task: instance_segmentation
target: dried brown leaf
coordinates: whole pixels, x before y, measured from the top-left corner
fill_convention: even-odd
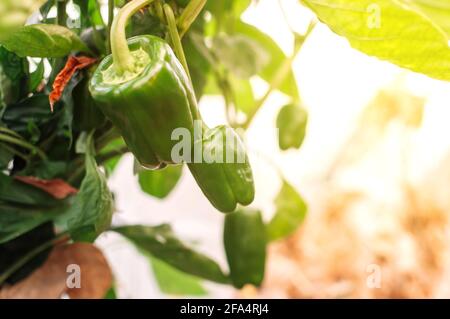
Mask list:
[[[58,246],[53,249],[49,257],[45,263],[28,277],[13,286],[6,287],[0,290],[0,299],[51,299],[60,298],[64,292],[74,299],[96,299],[103,298],[110,287],[112,283],[112,274],[109,266],[105,258],[100,250],[92,244],[84,243],[76,243],[72,244]],[[69,265],[78,265],[80,269],[80,288],[67,288],[67,282],[68,278],[72,273],[67,271]]]
[[[53,86],[53,90],[50,95],[49,99],[52,112],[55,104],[55,103],[59,101],[65,88],[75,73],[77,71],[88,67],[96,62],[96,59],[88,57],[82,56],[78,57],[70,56],[66,63],[65,67],[62,69],[55,79]]]
[[[31,185],[44,191],[51,195],[57,199],[63,199],[70,195],[75,194],[79,191],[64,181],[65,180],[59,179],[45,180],[30,176],[14,176],[15,179],[27,184]]]

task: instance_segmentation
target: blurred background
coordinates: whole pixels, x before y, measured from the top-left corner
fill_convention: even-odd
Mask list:
[[[347,41],[331,32],[325,25],[319,23],[304,45],[293,66],[303,102],[309,113],[309,121],[305,142],[300,150],[279,152],[275,121],[279,109],[290,100],[281,93],[273,93],[259,112],[247,133],[246,140],[256,180],[257,194],[253,207],[262,209],[269,221],[274,210],[273,201],[281,186],[281,181],[274,167],[278,167],[284,176],[303,196],[308,205],[308,213],[304,222],[295,234],[270,246],[265,280],[261,289],[246,287],[240,291],[217,284],[185,282],[196,287],[191,294],[201,297],[223,298],[244,297],[295,298],[336,297],[450,297],[450,288],[446,283],[450,277],[449,228],[450,199],[447,192],[450,187],[450,133],[449,117],[450,84],[406,71],[388,63],[367,56],[351,48]],[[142,192],[132,171],[133,159],[131,155],[123,157],[109,183],[116,196],[117,212],[114,217],[114,225],[171,223],[179,236],[218,261],[226,270],[226,260],[222,244],[223,215],[217,212],[204,197],[190,174],[186,172],[174,191],[163,201],[150,197]],[[124,240],[112,233],[106,233],[97,242],[107,257],[115,275],[117,295],[121,298],[146,298],[175,297],[162,293],[146,259]],[[258,27],[272,37],[289,56],[293,52],[291,28],[303,34],[313,16],[295,0],[281,0],[282,10],[278,1],[260,0],[245,12],[243,20]],[[200,102],[201,111],[207,123],[212,126],[226,122],[223,99],[207,95]],[[268,87],[256,78],[252,83],[255,94],[261,97]],[[161,270],[158,264],[153,263],[154,271]]]

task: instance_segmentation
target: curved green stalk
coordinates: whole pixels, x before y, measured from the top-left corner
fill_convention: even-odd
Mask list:
[[[183,49],[180,37],[178,31],[174,14],[172,8],[167,3],[163,7],[167,22],[171,39],[172,45],[176,55],[180,61],[188,76],[190,81],[191,79],[186,58]]]
[[[111,30],[114,17],[114,10],[115,6],[114,4],[114,0],[108,0],[108,35],[112,34],[111,33]],[[107,50],[108,54],[111,53],[111,38],[109,35],[107,38]]]
[[[40,158],[45,160],[47,158],[45,153],[37,147],[25,141],[15,137],[7,135],[1,134],[0,135],[0,141],[1,141],[19,146],[30,150],[36,152],[36,153]]]
[[[316,24],[316,21],[312,21],[309,26],[308,29],[301,42],[295,41],[294,50],[293,54],[287,59],[283,63],[269,84],[269,88],[261,99],[256,102],[256,105],[248,115],[246,122],[241,126],[245,129],[248,129],[253,119],[259,110],[273,92],[274,90],[278,89],[280,85],[284,82],[289,73],[292,68],[292,65],[297,55],[300,51],[302,47],[304,40],[307,38],[314,28]]]
[[[0,144],[0,148],[2,148],[6,150],[12,154],[20,157],[26,161],[27,163],[28,161],[28,156],[25,154],[19,151],[18,151],[12,147],[8,146],[7,144],[1,143]]]
[[[0,127],[0,132],[5,133],[11,135],[20,139],[24,139],[19,134],[12,130],[5,127]]]
[[[169,31],[173,48],[177,57],[180,61],[188,77],[192,90],[188,90],[189,97],[192,104],[191,109],[194,120],[201,120],[201,115],[198,109],[198,104],[197,99],[193,91],[193,87],[192,80],[190,74],[189,69],[182,45],[181,40],[176,23],[176,20],[172,9],[170,5],[165,4],[163,8]]]
[[[180,30],[181,37],[185,36],[184,35],[190,27],[202,10],[205,5],[207,1],[208,0],[191,0],[183,12],[178,21],[178,26]]]
[[[133,72],[134,60],[129,48],[126,36],[126,25],[130,17],[142,8],[153,2],[155,0],[133,0],[119,10],[112,23],[110,36],[111,48],[115,70],[120,75],[127,71]]]

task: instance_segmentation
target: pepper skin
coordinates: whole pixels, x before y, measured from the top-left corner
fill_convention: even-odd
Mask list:
[[[195,143],[202,143],[202,150],[203,154],[219,154],[223,160],[222,162],[207,162],[204,158],[196,164],[195,160],[188,164],[190,171],[204,194],[215,208],[224,213],[235,211],[237,204],[248,205],[254,200],[255,192],[252,170],[243,144],[239,137],[231,128],[224,126],[219,126],[213,129],[206,130],[201,141]],[[239,162],[235,160],[232,162],[227,162],[227,153],[232,154],[234,159],[239,158],[239,153],[243,161]],[[199,146],[194,145],[194,150]]]
[[[241,288],[248,283],[259,287],[263,280],[265,271],[266,249],[267,243],[266,228],[260,211],[248,209],[240,209],[235,212],[226,215],[225,219],[223,239],[228,263],[230,270],[230,275],[233,285],[237,288]]]
[[[176,142],[171,140],[171,134],[175,128],[187,128],[193,134],[193,117],[191,111],[193,106],[192,99],[194,95],[187,76],[169,45],[162,39],[148,35],[133,37],[127,41],[131,52],[144,52],[148,54],[149,60],[140,73],[130,79],[110,80],[104,76],[113,63],[112,55],[105,58],[98,67],[90,82],[90,90],[93,97],[102,111],[113,123],[123,137],[129,149],[143,166],[150,169],[157,169],[172,163],[171,151]]]

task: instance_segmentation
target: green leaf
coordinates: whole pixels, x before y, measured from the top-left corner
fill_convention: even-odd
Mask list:
[[[19,236],[44,223],[52,220],[60,216],[66,212],[70,203],[70,198],[66,200],[58,200],[54,198],[47,193],[35,187],[19,181],[7,175],[0,174],[0,243],[6,242]]]
[[[200,98],[203,93],[207,81],[207,77],[210,72],[212,60],[211,61],[209,50],[206,46],[204,36],[200,32],[192,31],[192,30],[183,38],[183,42],[182,42],[191,76],[195,92],[197,97]]]
[[[155,277],[160,289],[163,293],[172,295],[181,296],[202,296],[207,294],[207,292],[202,285],[199,279],[195,277],[182,272],[172,267],[164,262],[159,260],[155,258],[150,258],[153,270]]]
[[[254,109],[257,105],[252,86],[250,80],[246,79],[241,79],[234,77],[230,77],[230,85],[231,85],[237,110],[241,111],[246,114],[252,113]]]
[[[23,175],[28,176],[34,176],[39,178],[48,180],[58,178],[64,179],[68,171],[69,163],[65,161],[57,161],[45,160],[43,161],[39,161],[38,163],[34,163],[28,166],[22,173]]]
[[[113,152],[117,152],[118,155],[107,160],[102,163],[102,165],[105,169],[108,176],[112,174],[114,171],[123,155],[121,153],[121,149],[125,147],[126,145],[122,137],[115,139],[108,143],[99,153],[99,157],[110,154]]]
[[[224,231],[224,244],[230,271],[230,276],[235,287],[240,288],[247,284],[251,284],[259,287],[264,277],[266,256],[266,246],[267,244],[266,231],[261,212],[250,209],[241,209],[231,213],[227,214],[225,218]]]
[[[228,277],[222,271],[219,265],[214,261],[208,257],[191,249],[175,237],[169,225],[162,225],[154,227],[135,225],[137,226],[126,226],[112,229],[131,241],[136,247],[152,256],[161,260],[173,267],[183,272],[212,281],[220,283],[228,283]]]
[[[272,38],[255,27],[240,21],[236,23],[234,31],[237,33],[245,35],[258,43],[270,55],[270,59],[267,65],[263,68],[259,74],[266,82],[271,82],[283,64],[287,57],[281,49]],[[289,74],[279,88],[279,90],[296,100],[299,98],[299,94],[294,74],[291,69]]]
[[[38,64],[36,70],[30,74],[30,78],[29,89],[30,92],[34,92],[38,87],[41,82],[42,82],[44,75],[45,68],[44,67],[44,62],[43,60],[39,63]]]
[[[281,150],[287,150],[291,148],[297,149],[301,147],[305,137],[308,119],[308,114],[304,108],[296,104],[288,104],[281,109],[277,117],[277,125],[279,137],[279,146]]]
[[[74,3],[79,6],[80,10],[81,28],[85,29],[92,26],[106,26],[101,15],[100,8],[98,1],[94,0],[74,0]]]
[[[81,184],[80,190],[76,196],[73,204],[70,209],[59,221],[66,229],[70,230],[74,239],[78,241],[93,241],[100,234],[110,227],[114,207],[112,195],[108,187],[106,179],[103,173],[99,170],[94,157],[93,135],[92,133],[87,136],[86,145],[85,163],[86,169],[86,174]]]
[[[8,203],[12,203],[22,205],[45,207],[53,207],[59,204],[59,201],[55,199],[47,193],[35,187],[19,181],[9,176],[0,173],[0,202]]]
[[[7,105],[16,102],[27,95],[29,91],[27,83],[28,79],[28,61],[5,49],[4,47],[0,46],[0,116],[2,115]]]
[[[23,57],[58,58],[64,57],[74,51],[86,51],[88,50],[84,44],[75,33],[64,27],[56,25],[44,24],[36,24],[34,25],[24,26],[1,41],[1,44],[5,46],[8,50],[15,53],[19,56]]]
[[[429,17],[431,21],[439,26],[447,34],[447,38],[450,39],[450,1],[446,0],[402,0],[406,5],[410,5],[416,8],[423,13]]]
[[[2,170],[6,169],[13,158],[14,155],[12,149],[10,148],[12,147],[0,142],[0,170]]]
[[[221,34],[213,39],[213,45],[212,49],[215,54],[222,65],[239,78],[246,79],[260,72],[267,64],[269,60],[269,56],[264,47],[259,44],[258,42],[245,35],[225,35]]]
[[[306,5],[313,10],[321,21],[326,24],[336,33],[347,38],[353,47],[367,54],[393,63],[416,72],[420,72],[437,79],[450,80],[450,51],[447,34],[429,19],[414,8],[400,1],[382,0],[362,0],[358,1],[348,0],[302,0]]]
[[[307,212],[307,206],[303,199],[291,185],[284,181],[280,192],[275,200],[276,210],[274,217],[267,226],[267,230],[268,236],[271,241],[280,239],[290,235],[295,232],[298,227],[302,224]]]
[[[238,17],[240,17],[243,12],[249,7],[252,1],[253,0],[235,0],[234,3],[233,10],[234,14]]]
[[[51,112],[49,102],[48,95],[44,94],[34,94],[34,95],[19,102],[11,105],[5,110],[2,121],[6,124],[8,128],[16,132],[31,142],[36,142],[44,135],[54,133],[54,121],[59,119],[61,115],[61,110],[57,110],[53,113]]]
[[[174,189],[181,177],[183,169],[182,164],[177,166],[169,166],[163,169],[159,170],[143,170],[139,172],[138,177],[139,183],[142,190],[146,193],[152,196],[162,199],[168,196],[173,189]]]
[[[68,210],[68,201],[61,201],[60,205],[49,208],[44,206],[35,206],[11,203],[0,201],[0,244],[11,240],[48,221],[53,220]]]

